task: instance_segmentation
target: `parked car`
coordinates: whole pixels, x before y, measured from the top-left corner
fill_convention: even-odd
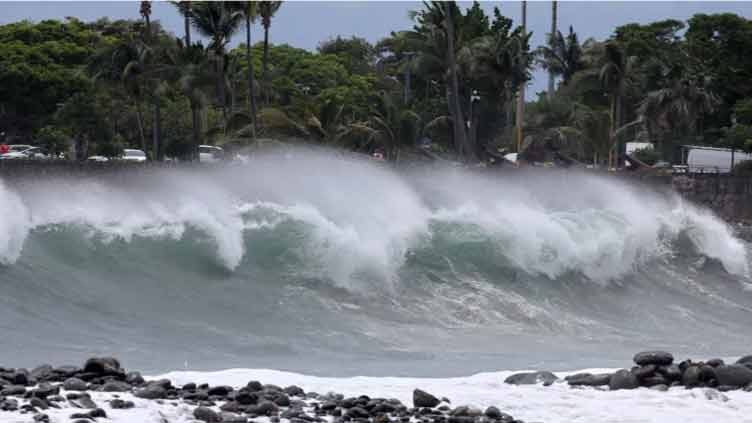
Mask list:
[[[199,162],[214,163],[223,160],[224,156],[224,150],[220,147],[213,146],[207,145],[199,145]]]
[[[142,150],[134,149],[124,149],[120,160],[136,162],[145,162],[147,159],[146,154]]]
[[[9,152],[2,155],[0,155],[0,159],[9,160],[9,159],[28,160],[41,160],[48,159],[51,157],[43,147],[36,147],[29,145],[9,145]]]
[[[87,160],[95,162],[108,162],[109,160],[107,157],[98,155],[94,155],[96,156],[89,156]]]

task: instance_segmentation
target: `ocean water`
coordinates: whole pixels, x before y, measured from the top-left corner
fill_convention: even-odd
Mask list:
[[[423,383],[452,398],[464,395],[480,404],[492,403],[502,375],[491,372],[537,369],[564,371],[593,367],[627,367],[635,351],[659,348],[674,352],[678,359],[747,355],[752,327],[749,244],[735,236],[733,229],[707,211],[693,206],[670,193],[654,191],[611,178],[571,172],[527,172],[499,174],[438,167],[400,170],[323,151],[291,150],[257,155],[249,164],[191,171],[177,170],[94,179],[0,180],[0,366],[81,363],[91,355],[116,355],[126,368],[157,374],[173,371],[216,371],[231,368],[272,369],[294,373],[269,374],[272,380],[297,375],[316,388],[319,378],[366,376],[380,379],[339,379],[331,389],[365,389],[402,396],[418,377],[442,380]],[[508,401],[536,398],[537,388],[503,388]],[[571,395],[591,395],[595,402],[604,393],[557,390],[561,402]]]

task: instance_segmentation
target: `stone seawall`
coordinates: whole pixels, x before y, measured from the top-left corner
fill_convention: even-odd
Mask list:
[[[673,176],[671,182],[673,189],[685,198],[697,204],[707,207],[726,220],[731,222],[752,223],[752,176],[740,176],[709,174],[685,174]]]

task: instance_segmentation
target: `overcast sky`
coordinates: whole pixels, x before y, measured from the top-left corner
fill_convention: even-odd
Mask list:
[[[411,26],[407,11],[422,7],[420,2],[346,1],[339,2],[301,1],[287,1],[272,22],[271,37],[273,43],[287,43],[294,46],[314,50],[320,41],[338,35],[347,36],[356,35],[374,42],[394,31],[406,29]],[[752,18],[752,2],[577,2],[559,1],[559,28],[563,31],[572,25],[582,41],[590,37],[601,39],[608,37],[616,26],[632,22],[645,23],[668,18],[685,20],[697,13],[715,13],[730,12],[740,14],[748,19]],[[74,16],[86,21],[105,16],[113,19],[124,18],[139,19],[139,1],[100,1],[96,2],[3,2],[0,6],[0,24],[26,19],[37,20]],[[551,1],[528,1],[528,27],[533,33],[533,47],[543,42],[550,27]],[[165,2],[155,2],[152,8],[152,19],[160,20],[166,29],[182,37],[183,31],[182,20],[172,5]],[[518,22],[521,15],[521,2],[499,2],[483,1],[482,5],[490,15],[494,6],[499,6],[503,13]],[[535,73],[529,93],[545,90],[547,77],[540,71]],[[243,34],[239,34],[232,41],[233,46],[242,41]],[[255,40],[260,40],[260,28],[256,28],[254,35]],[[462,6],[471,5],[463,2]]]

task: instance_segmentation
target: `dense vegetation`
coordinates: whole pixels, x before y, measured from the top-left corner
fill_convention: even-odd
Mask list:
[[[689,143],[752,149],[752,50],[752,22],[734,14],[696,15],[686,22],[671,20],[620,26],[608,40],[580,40],[573,28],[549,34],[547,46],[530,47],[528,33],[497,9],[488,17],[477,3],[464,11],[454,2],[427,2],[411,15],[413,28],[389,34],[373,46],[359,37],[323,40],[316,52],[272,43],[274,13],[284,5],[280,1],[248,2],[181,2],[174,5],[185,18],[185,33],[178,38],[165,32],[151,15],[150,2],[138,3],[143,20],[87,22],[71,18],[34,23],[26,21],[0,26],[0,129],[8,142],[35,142],[83,158],[92,154],[115,155],[126,145],[144,149],[154,160],[169,157],[195,158],[198,144],[243,146],[265,137],[291,137],[367,152],[379,150],[392,160],[419,145],[468,161],[487,161],[517,147],[515,98],[535,66],[541,66],[557,78],[554,90],[525,105],[521,130],[523,155],[529,160],[549,160],[552,150],[558,158],[616,164],[627,141],[653,141],[658,153],[654,159],[677,160],[677,146]],[[249,29],[259,23],[264,30],[264,40],[254,43]],[[234,49],[226,48],[233,37],[243,37],[246,41]]]

